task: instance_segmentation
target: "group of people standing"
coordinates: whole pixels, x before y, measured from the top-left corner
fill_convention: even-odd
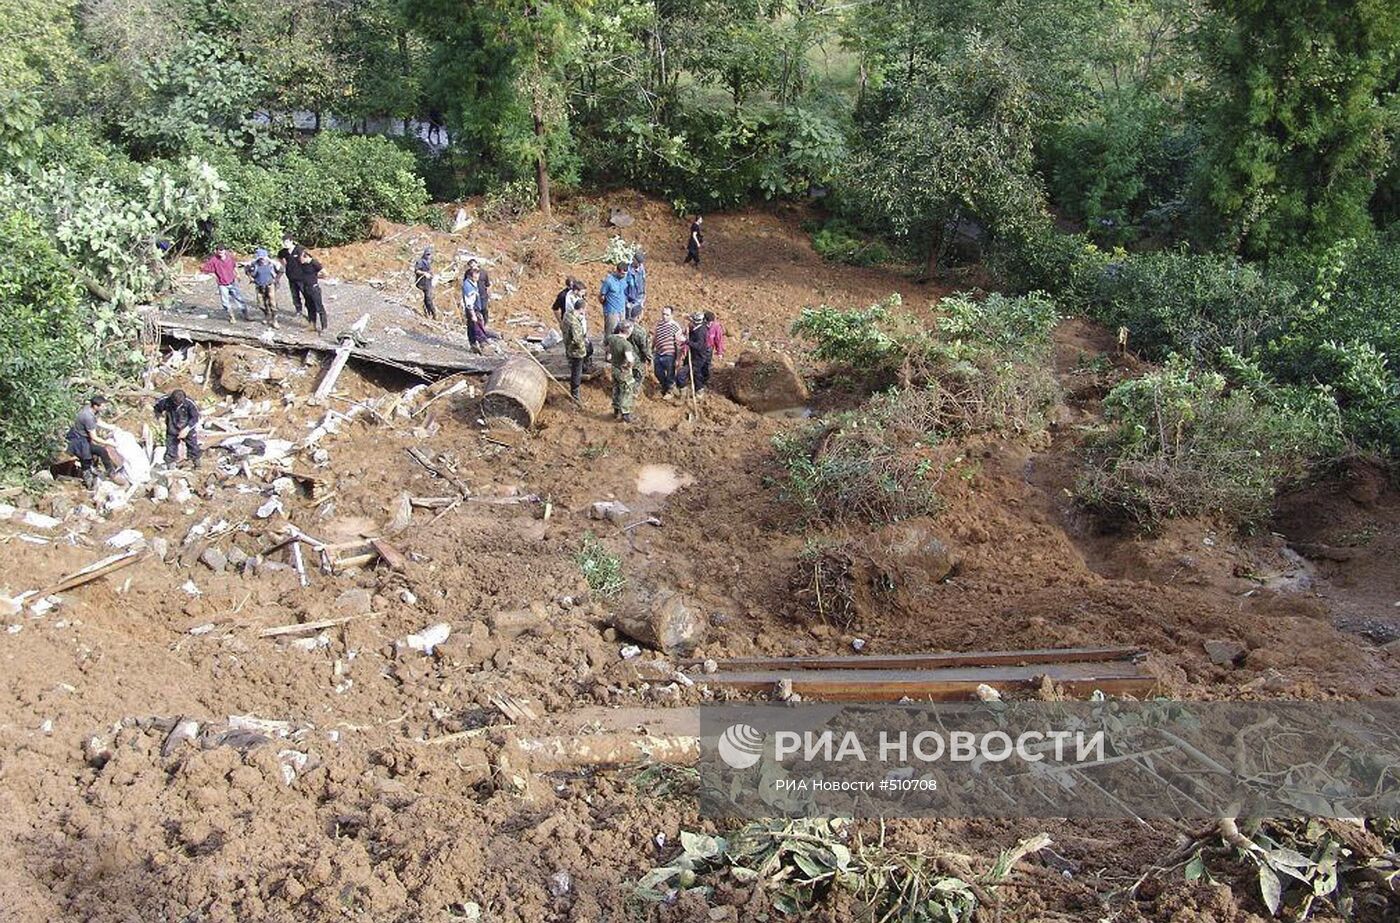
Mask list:
[[[468,262],[459,287],[460,302],[471,348],[478,354],[482,352],[482,345],[493,339],[498,339],[499,335],[488,328],[492,295],[492,283],[489,273],[482,267],[477,259],[471,258]],[[434,297],[433,248],[427,245],[414,265],[414,285],[422,293],[424,314],[431,319],[438,319]]]
[[[612,406],[615,419],[629,424],[649,366],[658,383],[663,401],[687,387],[698,397],[707,390],[713,358],[724,353],[725,331],[713,312],[691,313],[683,329],[673,306],[665,306],[655,326],[649,333],[642,322],[645,292],[645,272],[643,260],[638,256],[632,263],[633,271],[641,269],[640,285],[628,289],[641,297],[627,300],[623,311],[612,310],[618,281],[625,282],[634,277],[623,263],[604,282],[600,297],[604,311],[604,351],[612,372]],[[554,301],[554,311],[559,318],[565,353],[570,365],[570,392],[575,401],[579,401],[582,373],[594,350],[588,338],[588,323],[583,284],[570,276]]]
[[[278,329],[278,282],[285,277],[294,311],[319,332],[324,332],[328,323],[320,283],[320,275],[324,267],[311,253],[290,238],[285,238],[275,260],[266,248],[257,248],[252,259],[240,264],[229,248],[220,244],[201,267],[201,271],[214,275],[221,305],[231,323],[235,321],[235,304],[239,307],[243,321],[250,321],[250,303],[238,286],[238,269],[243,269],[254,287],[258,305],[267,324],[274,329]]]

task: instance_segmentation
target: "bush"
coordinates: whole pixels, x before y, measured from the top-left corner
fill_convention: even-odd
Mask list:
[[[581,546],[574,559],[590,588],[595,593],[604,598],[611,598],[616,596],[624,589],[626,581],[622,573],[621,559],[606,548],[591,531],[584,534]]]
[[[365,238],[375,217],[406,223],[424,219],[428,198],[423,181],[417,176],[412,154],[388,140],[373,136],[356,136],[324,131],[303,148],[290,148],[264,165],[248,162],[229,148],[213,147],[203,152],[218,168],[228,188],[215,233],[219,240],[238,250],[275,245],[287,234],[313,246],[338,245]]]
[[[866,240],[853,225],[839,219],[832,219],[812,233],[813,248],[822,258],[829,261],[864,267],[874,266],[889,262],[892,258],[891,250],[882,242],[877,240]]]
[[[894,396],[885,398],[883,408],[868,407],[866,411],[843,415],[833,426],[813,426],[774,437],[774,447],[784,473],[784,496],[797,504],[806,520],[832,522],[860,521],[882,523],[931,513],[937,509],[936,476],[933,464],[907,436],[920,431],[917,423],[901,426],[892,425],[906,404],[901,398],[910,392],[894,392]]]
[[[57,437],[75,405],[69,379],[79,369],[84,351],[81,318],[82,294],[62,258],[38,223],[19,212],[0,217],[0,250],[6,257],[0,264],[0,420],[0,472],[28,472],[57,446]]]
[[[1077,486],[1078,499],[1110,520],[1125,521],[1150,530],[1171,517],[1213,516],[1233,525],[1247,525],[1267,518],[1276,489],[1304,477],[1313,461],[1340,449],[1340,420],[1326,393],[1276,389],[1251,367],[1228,354],[1253,380],[1230,390],[1223,375],[1194,368],[1184,357],[1173,356],[1162,370],[1116,386],[1104,402],[1107,430],[1090,441],[1088,467]]]

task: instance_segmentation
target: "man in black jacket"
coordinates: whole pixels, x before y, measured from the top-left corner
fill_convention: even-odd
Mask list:
[[[197,426],[200,416],[197,405],[179,388],[154,404],[155,415],[164,417],[166,432],[164,460],[168,466],[177,463],[180,443],[185,443],[188,461],[198,468],[201,451],[197,433]]]
[[[289,237],[283,239],[283,247],[276,255],[282,264],[289,289],[292,303],[297,314],[305,316],[306,312],[304,307],[302,282],[303,276],[300,264],[300,255],[303,248]]]
[[[692,384],[695,394],[699,395],[706,390],[711,371],[712,349],[709,343],[709,326],[702,313],[696,312],[690,316],[690,327],[687,337],[687,347]]]

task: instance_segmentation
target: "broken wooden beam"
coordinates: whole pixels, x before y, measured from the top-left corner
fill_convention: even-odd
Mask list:
[[[699,760],[700,740],[699,736],[638,734],[622,732],[531,738],[510,738],[498,756],[498,767],[504,771],[525,771],[539,773],[577,770],[584,768],[608,768],[657,763],[681,765],[693,764]]]
[[[958,667],[982,667],[1097,662],[1135,661],[1147,655],[1143,648],[1114,646],[1082,648],[900,654],[848,655],[826,655],[795,657],[771,657],[767,656],[734,658],[718,661],[719,669],[741,671],[764,670],[830,670],[849,669],[872,670],[910,670]],[[700,661],[692,661],[687,665],[698,665]]]
[[[301,623],[290,624],[262,629],[258,633],[258,637],[274,637],[320,630],[345,624],[349,622],[365,618],[378,617],[381,613],[372,612],[324,619]]]
[[[92,563],[47,587],[22,594],[19,599],[26,600],[32,597],[41,599],[50,595],[70,590],[101,578],[135,563],[146,555],[145,550],[137,549],[113,555]]]
[[[976,700],[978,686],[987,685],[999,691],[1035,691],[1045,678],[1072,695],[1087,695],[1097,690],[1108,694],[1142,696],[1150,693],[1158,681],[1139,664],[1121,661],[1063,663],[986,667],[950,667],[934,669],[797,669],[726,672],[694,677],[697,684],[755,693],[772,691],[781,680],[791,682],[791,690],[806,699],[826,701],[897,701],[906,698],[916,701],[949,701]]]
[[[332,361],[321,381],[318,385],[309,402],[313,405],[319,405],[325,402],[354,350],[358,336],[366,327],[370,318],[370,314],[363,314],[340,339],[340,344],[335,353]]]

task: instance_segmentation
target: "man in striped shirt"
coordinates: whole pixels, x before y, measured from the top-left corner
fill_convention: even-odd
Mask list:
[[[679,324],[673,320],[673,308],[669,306],[663,308],[660,319],[654,329],[652,341],[655,373],[660,384],[662,397],[667,399],[675,383],[675,366],[681,332]]]

